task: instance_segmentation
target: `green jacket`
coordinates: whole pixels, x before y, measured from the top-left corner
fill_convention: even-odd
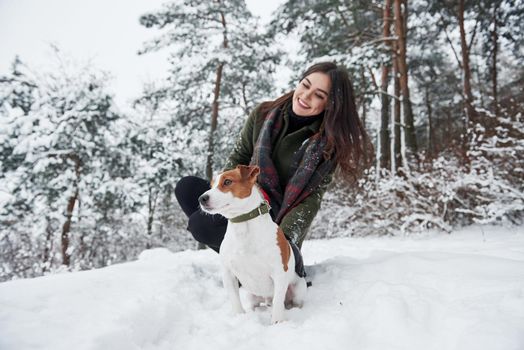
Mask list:
[[[322,198],[328,186],[332,182],[333,173],[329,174],[313,193],[294,208],[282,219],[280,226],[287,237],[297,244],[300,248],[305,238],[309,228],[320,207]],[[289,123],[289,118],[285,107],[281,114],[284,119],[284,125],[281,132],[273,146],[273,151],[272,158],[280,179],[281,187],[284,188],[288,180],[292,175],[290,172],[291,161],[294,153],[299,149],[303,142],[318,131],[322,121],[319,120],[288,135],[286,134]],[[264,118],[259,112],[260,104],[252,111],[244,125],[239,138],[226,164],[226,170],[234,168],[239,164],[246,165],[250,163],[254,148],[262,126]]]

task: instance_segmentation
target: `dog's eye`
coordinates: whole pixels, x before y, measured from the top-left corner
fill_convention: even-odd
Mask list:
[[[225,179],[223,183],[224,186],[228,186],[232,184],[232,180],[228,179]]]

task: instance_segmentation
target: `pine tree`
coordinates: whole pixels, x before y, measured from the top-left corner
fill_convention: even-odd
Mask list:
[[[0,215],[2,226],[2,249],[9,252],[6,258],[15,254],[19,259],[12,260],[7,264],[22,264],[20,268],[36,270],[50,267],[58,252],[62,264],[68,267],[73,265],[72,257],[78,248],[79,235],[83,222],[91,218],[93,198],[99,186],[98,180],[106,178],[109,166],[105,163],[112,151],[110,140],[114,138],[111,126],[118,118],[112,107],[112,98],[106,91],[107,78],[105,74],[86,66],[78,68],[78,64],[66,58],[56,50],[57,67],[50,71],[28,72],[22,73],[31,89],[30,108],[26,110],[15,103],[11,103],[6,114],[2,113],[2,128],[7,145],[13,146],[10,158],[17,158],[16,162],[9,161],[2,174],[9,182],[7,189],[10,195],[9,201],[2,207]],[[24,243],[23,253],[34,257],[28,261],[20,261],[21,253],[13,253]],[[10,75],[8,80],[17,86],[19,73]]]
[[[324,59],[336,61],[350,70],[357,98],[361,104],[365,103],[369,104],[372,100],[367,96],[377,91],[370,91],[370,82],[375,80],[370,74],[370,69],[379,68],[385,57],[380,54],[383,48],[388,49],[383,46],[382,5],[380,1],[358,1],[328,0],[318,1],[294,0],[284,2],[276,12],[275,16],[270,25],[271,29],[270,33],[277,38],[292,33],[297,34],[301,45],[301,52],[296,53],[294,60],[294,70],[301,73],[312,61]]]
[[[504,64],[500,67],[502,62],[509,60],[515,66],[520,65],[524,63],[524,56],[518,52],[524,42],[524,25],[521,20],[524,15],[524,1],[520,0],[516,1],[498,0],[485,0],[480,3],[479,10],[483,12],[479,19],[479,38],[482,50],[480,52],[485,61],[485,73],[479,74],[482,78],[490,81],[490,87],[486,89],[489,93],[489,103],[485,107],[490,109],[495,117],[500,116],[499,99],[499,76],[500,71],[504,71]],[[491,129],[491,133],[495,132]]]
[[[412,3],[410,10],[409,26],[408,39],[411,44],[410,59],[410,69],[414,91],[418,92],[420,104],[415,109],[415,113],[421,116],[418,124],[422,127],[417,130],[417,137],[420,142],[420,148],[433,158],[444,150],[458,147],[464,127],[460,116],[462,107],[455,102],[461,100],[460,91],[456,87],[461,85],[460,78],[456,71],[454,64],[454,58],[441,48],[449,46],[445,32],[441,27],[441,18],[428,11],[427,3],[417,1]]]
[[[393,4],[395,20],[395,31],[397,38],[395,42],[395,46],[397,65],[401,92],[402,92],[402,102],[405,130],[405,142],[412,155],[417,156],[418,149],[414,124],[414,118],[412,109],[412,105],[408,80],[407,47],[406,38],[408,29],[407,26],[407,0],[393,0]]]
[[[24,115],[28,114],[34,101],[34,92],[36,87],[31,79],[28,75],[27,68],[23,62],[16,56],[11,68],[11,71],[8,75],[0,76],[0,115],[5,116],[9,114]],[[0,135],[3,135],[0,145],[1,149],[0,156],[0,178],[8,171],[15,169],[23,159],[19,156],[12,153],[16,144],[11,137],[7,129],[3,128],[0,131]],[[3,118],[3,122],[7,123],[7,118]],[[16,133],[15,129],[13,132]]]
[[[148,28],[155,27],[163,31],[163,36],[146,44],[143,53],[168,47],[173,51],[170,74],[168,81],[170,85],[165,91],[165,96],[175,102],[175,108],[172,113],[176,119],[188,124],[193,123],[193,130],[199,132],[207,126],[209,130],[207,141],[207,149],[202,149],[203,145],[196,145],[195,153],[202,153],[206,155],[205,174],[209,179],[212,175],[212,169],[224,161],[226,149],[231,148],[242,121],[253,105],[270,96],[275,63],[279,61],[279,55],[271,47],[271,41],[259,31],[255,20],[247,9],[244,1],[236,0],[218,0],[210,1],[199,0],[190,2],[175,1],[165,5],[161,10],[141,16],[140,23]]]
[[[144,212],[147,242],[145,249],[170,241],[169,236],[162,240],[158,232],[171,231],[172,241],[176,235],[166,212],[166,206],[170,207],[173,200],[174,186],[178,179],[188,173],[198,173],[198,155],[193,154],[192,150],[205,140],[205,133],[198,134],[191,130],[192,124],[187,125],[172,117],[173,103],[157,92],[164,90],[157,84],[151,84],[146,85],[141,98],[135,102],[136,115],[132,116],[133,126],[126,135],[127,145],[122,147],[132,149],[134,169],[136,169],[133,175],[134,180],[140,187],[141,206]],[[162,211],[164,215],[164,219],[160,221],[159,216]],[[187,137],[192,133],[194,137]]]
[[[390,62],[382,62],[381,73],[381,85],[380,89],[381,103],[381,122],[379,138],[380,136],[380,158],[379,163],[380,167],[386,169],[390,168],[390,127],[391,123],[390,120],[391,116],[390,109],[390,105],[388,93],[389,82],[390,78],[391,64]],[[383,12],[383,37],[388,39],[391,35],[391,21],[392,17],[391,12],[391,0],[385,0]]]

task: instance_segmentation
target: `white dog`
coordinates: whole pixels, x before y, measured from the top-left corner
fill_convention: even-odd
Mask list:
[[[239,166],[235,169],[220,174],[212,184],[212,188],[199,197],[201,209],[209,214],[220,214],[228,219],[227,231],[220,247],[220,255],[223,268],[223,283],[230,297],[234,313],[244,313],[239,294],[239,282],[250,294],[251,310],[263,303],[272,301],[272,323],[276,323],[284,320],[285,307],[291,305],[301,307],[304,301],[307,288],[305,279],[298,276],[295,272],[295,258],[289,243],[278,225],[273,222],[269,213],[269,206],[256,183],[260,169],[255,166]]]

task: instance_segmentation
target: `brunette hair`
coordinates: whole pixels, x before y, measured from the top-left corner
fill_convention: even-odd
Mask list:
[[[342,176],[348,180],[354,180],[359,176],[361,171],[370,165],[373,152],[373,147],[358,115],[352,85],[346,70],[332,62],[321,62],[311,66],[302,74],[300,81],[314,72],[320,72],[328,75],[331,81],[331,87],[324,113],[324,118],[320,131],[327,139],[327,144],[324,153],[324,158],[329,159],[333,157],[340,170]],[[275,108],[280,108],[291,101],[294,91],[291,91],[273,101],[261,103],[260,111],[263,116]]]

